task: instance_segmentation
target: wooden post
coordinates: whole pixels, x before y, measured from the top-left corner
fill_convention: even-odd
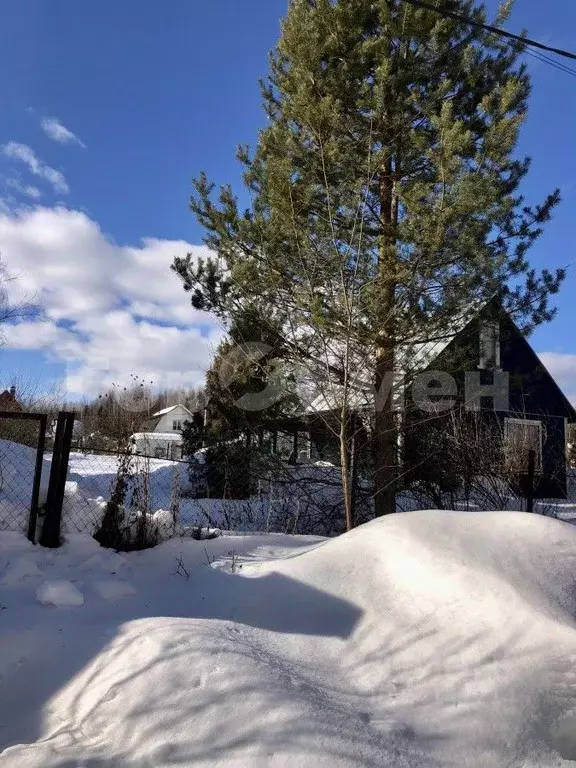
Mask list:
[[[534,487],[535,465],[535,450],[529,450],[528,455],[528,468],[527,479],[526,502],[526,510],[531,513],[533,512],[534,500]]]
[[[297,430],[293,432],[293,446],[291,455],[289,459],[290,464],[298,464],[298,432]]]

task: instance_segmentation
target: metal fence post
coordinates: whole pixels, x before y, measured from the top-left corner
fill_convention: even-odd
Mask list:
[[[60,531],[62,510],[74,424],[75,414],[68,412],[62,412],[58,414],[49,484],[46,505],[46,512],[40,542],[42,546],[54,548],[60,546]]]
[[[39,508],[39,498],[43,466],[45,441],[47,426],[47,416],[43,414],[39,416],[39,430],[34,477],[29,522],[27,537],[34,545],[35,541],[37,520]]]

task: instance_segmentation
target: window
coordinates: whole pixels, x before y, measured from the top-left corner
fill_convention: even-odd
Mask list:
[[[535,420],[528,420],[513,418],[506,418],[505,423],[504,442],[506,465],[509,471],[520,474],[528,472],[529,451],[534,451],[535,457],[535,472],[542,472],[542,447],[543,437],[542,422]]]
[[[182,429],[182,422],[179,420],[174,420],[173,423],[173,431],[181,431]]]
[[[484,322],[480,328],[480,352],[479,369],[492,369],[500,367],[500,339],[499,324],[495,322]]]
[[[294,435],[284,432],[278,432],[276,440],[276,453],[283,461],[289,461],[292,456],[293,458],[294,448]]]

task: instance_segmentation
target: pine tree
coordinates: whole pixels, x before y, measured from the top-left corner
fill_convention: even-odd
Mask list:
[[[535,272],[525,257],[560,198],[557,190],[535,207],[527,205],[519,189],[530,162],[515,155],[519,132],[526,115],[530,84],[526,68],[519,60],[522,46],[453,19],[394,0],[292,0],[262,91],[267,122],[252,156],[244,146],[239,152],[252,205],[243,213],[230,187],[223,187],[214,201],[214,189],[204,174],[197,178],[191,208],[206,231],[206,241],[216,255],[200,262],[178,257],[173,264],[196,308],[212,311],[229,322],[244,306],[258,307],[263,323],[271,320],[284,331],[288,354],[308,359],[321,353],[317,339],[341,343],[369,375],[377,393],[384,390],[399,347],[448,335],[456,318],[468,313],[470,306],[500,293],[505,307],[527,332],[553,316],[548,299],[561,285],[563,270]],[[394,511],[397,439],[391,398],[379,398],[374,421],[374,488],[377,515]],[[445,6],[481,23],[487,21],[484,6],[472,0],[446,0]],[[512,2],[502,5],[496,24],[508,16]]]
[[[273,385],[278,360],[287,357],[279,330],[271,321],[262,322],[259,312],[254,307],[246,307],[235,316],[228,333],[228,338],[221,342],[206,378],[205,396],[207,402],[204,441],[209,445],[221,442],[240,439],[246,447],[255,442],[263,430],[275,428],[280,420],[288,416],[294,409],[296,402],[288,382],[284,376],[278,386]],[[247,395],[255,400],[252,407],[241,407],[242,401]],[[261,395],[264,402],[259,402]]]

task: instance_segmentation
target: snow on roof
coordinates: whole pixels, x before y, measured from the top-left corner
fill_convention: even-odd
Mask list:
[[[344,386],[332,384],[328,386],[328,391],[319,394],[308,404],[304,410],[304,414],[309,414],[322,413],[341,409],[343,405],[344,395]],[[373,398],[368,388],[366,391],[357,390],[348,392],[348,407],[354,410],[357,410],[369,407],[373,403]]]
[[[450,328],[436,339],[430,341],[410,343],[398,346],[395,350],[395,369],[398,375],[397,388],[393,397],[397,397],[400,403],[403,385],[401,378],[426,369],[452,342],[478,314],[487,302],[478,302],[453,321]],[[304,412],[308,414],[321,413],[338,410],[342,407],[344,388],[340,385],[329,383],[326,386],[327,391],[319,394],[307,405]],[[348,407],[357,410],[373,406],[374,396],[371,384],[365,379],[364,383],[350,389],[348,397]]]
[[[162,441],[181,442],[183,439],[181,434],[177,433],[141,432],[143,433],[134,433],[130,438],[139,441]]]
[[[488,302],[480,301],[472,304],[458,317],[454,318],[449,328],[432,340],[403,345],[396,350],[395,361],[399,371],[405,372],[425,369],[438,357],[480,312]]]
[[[174,405],[169,407],[168,407],[161,410],[153,414],[152,415],[153,418],[165,415],[169,413],[178,407],[180,407],[178,405]],[[185,406],[180,406],[183,407]]]

